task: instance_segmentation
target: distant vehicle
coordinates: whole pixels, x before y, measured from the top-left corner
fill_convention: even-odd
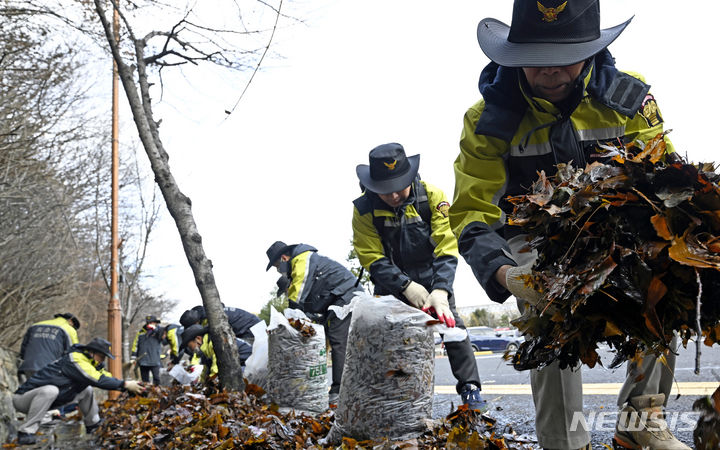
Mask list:
[[[523,336],[519,330],[514,328],[504,327],[502,328],[496,328],[495,331],[501,336],[507,337],[514,338],[519,341],[523,341]]]
[[[489,327],[469,327],[467,330],[471,345],[474,351],[492,351],[496,352],[505,351],[514,352],[518,349],[520,341],[517,337],[502,336],[501,332]]]

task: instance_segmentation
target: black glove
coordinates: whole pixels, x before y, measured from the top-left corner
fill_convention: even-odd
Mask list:
[[[283,274],[276,282],[277,288],[278,286],[277,295],[279,296],[283,294],[287,294],[287,291],[290,285],[290,280],[287,276]]]

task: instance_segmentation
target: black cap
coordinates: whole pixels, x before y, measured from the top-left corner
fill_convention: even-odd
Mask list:
[[[65,319],[70,321],[73,327],[77,330],[80,328],[80,323],[77,317],[71,313],[59,313],[54,315],[55,318],[60,317],[65,318]]]
[[[420,159],[419,155],[407,157],[402,145],[398,143],[388,143],[376,147],[369,152],[369,165],[357,165],[356,173],[361,183],[367,190],[379,194],[388,194],[400,191],[411,185],[418,173]]]
[[[105,339],[96,337],[92,339],[89,343],[82,347],[86,349],[98,352],[103,354],[111,359],[115,359],[111,351],[111,346],[110,342]]]
[[[147,315],[145,318],[145,320],[146,324],[153,323],[160,323],[160,320],[154,315]]]
[[[201,317],[199,312],[195,309],[191,309],[185,311],[180,318],[180,324],[186,329],[195,324],[197,324],[201,321]]]
[[[188,342],[194,339],[198,336],[202,336],[208,333],[208,327],[204,327],[198,324],[189,326],[183,330],[182,335],[182,342],[180,346],[181,349],[186,347]]]
[[[267,266],[266,271],[270,269],[273,265],[284,253],[288,249],[288,245],[281,241],[276,241],[270,246],[266,252],[269,261]]]

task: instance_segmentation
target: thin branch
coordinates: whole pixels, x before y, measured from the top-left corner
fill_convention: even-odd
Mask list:
[[[238,99],[230,110],[225,110],[226,116],[224,119],[225,121],[232,114],[237,107],[244,96],[258,71],[269,49],[274,37],[278,24],[280,16],[280,11],[282,7],[282,0],[280,0],[277,11],[276,15],[276,19],[273,27],[271,35],[265,48],[262,55],[253,71],[253,72],[246,85],[240,95]]]

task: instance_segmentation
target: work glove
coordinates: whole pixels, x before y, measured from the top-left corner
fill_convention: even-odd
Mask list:
[[[530,283],[530,278],[532,275],[532,263],[521,266],[512,267],[506,271],[506,282],[508,290],[517,298],[524,300],[533,305],[537,305],[542,298],[543,294],[534,289]]]
[[[442,289],[434,289],[429,295],[427,299],[426,306],[421,310],[437,317],[440,322],[451,328],[455,327],[455,319],[450,309],[448,301],[449,295],[447,291]]]
[[[127,380],[124,382],[124,386],[126,390],[134,394],[139,394],[143,392],[144,391],[144,387],[138,382],[133,380]]]
[[[419,309],[421,309],[425,307],[427,299],[429,295],[428,291],[421,285],[418,283],[411,281],[409,285],[402,291],[402,295],[409,301],[411,305]]]

